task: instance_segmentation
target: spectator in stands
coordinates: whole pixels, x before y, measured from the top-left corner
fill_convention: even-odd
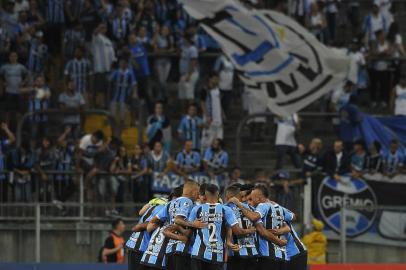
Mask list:
[[[92,134],[88,134],[84,136],[80,139],[78,152],[78,156],[76,160],[76,166],[77,170],[82,171],[87,175],[95,165],[95,158],[96,154],[102,150],[104,135],[102,131],[98,130]],[[90,187],[90,181],[94,175],[90,174],[86,176],[86,181],[87,187]]]
[[[365,164],[365,168],[367,172],[372,174],[375,173],[382,173],[383,165],[383,161],[381,151],[381,145],[378,141],[374,141],[371,145],[369,149],[369,153],[367,156]]]
[[[3,65],[4,58],[5,60],[7,56],[11,47],[11,41],[10,34],[5,27],[3,22],[0,22],[0,66]]]
[[[100,21],[97,11],[94,6],[93,1],[89,0],[84,0],[81,6],[80,16],[79,17],[79,21],[83,26],[85,34],[85,38],[86,42],[90,42],[92,39],[92,35],[93,31],[97,26]]]
[[[97,104],[99,107],[106,108],[107,106],[107,100],[109,96],[106,85],[108,85],[107,81],[107,77],[111,70],[112,65],[116,58],[114,47],[112,41],[106,36],[107,32],[107,28],[106,24],[102,23],[94,30],[91,46],[91,53],[93,57],[93,66],[95,75],[94,80],[95,82],[93,91],[93,104]],[[97,95],[102,101],[96,103]]]
[[[321,139],[317,138],[313,138],[310,143],[307,149],[302,145],[299,145],[299,152],[302,156],[303,164],[303,177],[306,178],[310,177],[312,174],[320,169],[322,164],[321,154],[320,154],[322,147],[322,143]]]
[[[61,48],[62,48],[61,44],[62,38],[61,38],[63,30],[64,23],[66,22],[65,17],[65,7],[64,0],[54,0],[52,1],[48,1],[46,7],[46,23],[47,27],[45,32],[46,34],[45,38],[49,47],[50,52],[55,53],[59,53]]]
[[[336,40],[337,20],[337,15],[339,11],[338,8],[338,3],[342,0],[326,0],[325,3],[325,8],[326,18],[328,33],[328,38],[329,44],[334,44]]]
[[[365,171],[367,154],[365,148],[365,142],[361,139],[354,141],[353,148],[353,153],[351,156],[351,162],[350,167],[351,165],[352,176],[356,178],[360,177],[363,173]]]
[[[21,95],[20,87],[24,85],[28,80],[28,70],[22,64],[18,63],[18,57],[17,53],[13,51],[9,55],[9,63],[3,65],[0,69],[0,73],[5,89],[5,102],[6,120],[7,124],[10,120],[10,117],[14,118],[17,114],[17,121],[19,115],[23,109],[22,108],[23,101]]]
[[[9,157],[7,162],[9,170],[13,172],[12,179],[9,181],[13,183],[14,198],[16,202],[32,202],[31,174],[34,168],[35,160],[35,154],[31,151],[29,143],[24,140],[20,147],[10,151]]]
[[[229,175],[228,180],[226,186],[230,186],[232,185],[239,184],[243,185],[246,184],[246,181],[241,178],[241,168],[236,166],[232,168],[228,175]]]
[[[310,1],[302,0],[294,0],[291,5],[290,8],[290,12],[296,19],[300,24],[305,25],[306,16],[309,14],[311,7],[311,3]]]
[[[124,13],[124,9],[122,5],[118,3],[115,10],[115,14],[111,22],[111,30],[112,36],[116,43],[118,47],[122,46],[125,42],[126,39],[129,32],[129,22],[126,17],[125,19]]]
[[[218,87],[218,82],[219,78],[217,73],[210,73],[208,77],[208,82],[206,88],[202,90],[200,101],[204,117],[203,120],[205,123],[205,128],[202,135],[202,148],[205,149],[210,146],[214,139],[223,139],[223,112],[221,104],[221,96],[220,91]]]
[[[269,184],[271,185],[271,181],[268,176],[267,172],[263,169],[259,168],[256,168],[254,171],[254,176],[253,183]]]
[[[205,172],[208,173],[211,178],[214,179],[219,176],[222,176],[226,171],[228,167],[229,159],[228,153],[224,150],[224,145],[221,139],[215,138],[212,143],[211,147],[207,148],[204,154],[203,164]],[[222,187],[226,184],[223,178]]]
[[[29,3],[29,9],[27,10],[28,16],[28,22],[32,25],[37,27],[42,26],[44,25],[45,21],[42,10],[39,9],[37,1],[33,0],[30,0]]]
[[[405,50],[402,37],[399,31],[399,26],[397,22],[394,22],[390,25],[389,30],[387,36],[387,40],[389,43],[391,47],[392,57],[397,58],[401,57],[405,55]],[[393,84],[395,85],[399,83],[401,77],[402,67],[402,62],[400,61],[393,61],[391,64],[394,69],[393,76]]]
[[[201,161],[200,153],[196,151],[193,150],[193,144],[192,140],[186,140],[184,144],[184,149],[177,154],[175,160],[175,169],[178,174],[184,176],[185,179],[187,179],[197,172],[200,171]]]
[[[74,58],[68,61],[65,67],[64,74],[66,78],[66,82],[73,80],[75,84],[75,90],[81,94],[85,99],[88,104],[89,102],[89,80],[92,73],[92,66],[90,60],[83,56],[84,52],[82,47],[77,47],[74,52]]]
[[[149,188],[150,183],[149,179],[149,175],[147,175],[148,170],[147,165],[147,161],[142,149],[140,145],[135,145],[134,153],[131,158],[130,162],[131,166],[131,171],[133,174],[131,177],[131,187],[134,202],[145,202],[150,198],[149,193]]]
[[[30,46],[27,65],[26,65],[31,74],[36,75],[42,74],[44,71],[45,66],[47,61],[48,53],[48,47],[45,43],[44,45],[43,35],[44,35],[42,31],[37,31],[39,32],[36,32],[34,37],[30,42]]]
[[[137,42],[138,42],[143,45],[145,49],[149,52],[150,51],[152,51],[153,45],[153,41],[149,35],[147,33],[146,27],[140,26],[137,32]]]
[[[365,57],[366,55],[365,48],[362,47],[361,44],[360,40],[358,38],[354,38],[351,43],[348,54],[350,56],[351,60],[351,68],[353,69],[353,73],[356,77],[356,81],[354,81],[355,86],[356,84],[357,90],[357,95],[365,94],[363,92],[364,92],[368,85],[368,76],[366,68],[366,61]],[[358,92],[362,91],[362,93]]]
[[[333,150],[330,150],[325,153],[323,157],[323,171],[327,174],[332,178],[339,182],[341,181],[341,176],[346,174],[350,172],[350,163],[351,161],[349,156],[344,150],[343,140],[335,139]]]
[[[190,26],[187,30],[187,34],[190,35],[191,39],[192,39],[193,43],[197,48],[199,53],[202,53],[206,51],[207,49],[207,47],[205,41],[202,36],[199,32],[198,28],[194,26]]]
[[[386,108],[389,100],[390,79],[389,62],[384,60],[375,60],[375,61],[371,70],[371,89],[372,107],[375,108],[379,102],[382,109]],[[392,50],[389,43],[385,38],[385,34],[381,29],[375,33],[377,41],[373,45],[371,49],[371,55],[382,58],[391,56]]]
[[[121,59],[119,64],[119,68],[113,71],[109,79],[111,83],[111,94],[110,111],[115,119],[117,126],[115,132],[115,136],[120,136],[122,129],[126,127],[126,114],[130,111],[127,104],[132,104],[132,100],[137,99],[138,95],[137,82],[133,70],[129,68],[127,59]],[[131,123],[135,123],[135,119],[131,119]]]
[[[158,79],[160,90],[160,99],[165,102],[168,98],[167,93],[167,82],[170,72],[172,64],[169,57],[162,56],[156,58],[154,63],[156,75]],[[160,30],[155,33],[153,42],[154,46],[154,52],[160,54],[168,54],[174,52],[174,45],[175,47],[173,36],[171,35],[169,27],[165,25],[160,26]]]
[[[256,90],[252,90],[245,86],[244,91],[244,99],[245,99],[249,115],[260,113],[266,113],[268,109],[267,104],[258,96],[253,92]],[[249,124],[250,132],[250,138],[252,142],[258,142],[260,143],[264,141],[262,135],[266,121],[266,117],[256,117],[247,121],[247,124]]]
[[[392,0],[374,0],[374,2],[379,8],[380,13],[381,13],[384,18],[387,25],[388,26],[390,26],[392,23],[394,19],[394,17],[391,11],[392,4]]]
[[[30,116],[31,126],[31,133],[35,135],[42,136],[47,134],[48,128],[48,114],[37,113],[43,110],[47,110],[50,106],[51,92],[49,88],[46,84],[45,79],[43,75],[37,75],[34,80],[33,84],[26,87],[19,88],[22,94],[28,94],[28,112],[35,113]]]
[[[385,17],[382,14],[379,9],[379,5],[378,5],[375,0],[371,11],[364,19],[363,26],[363,33],[365,34],[366,40],[367,45],[368,45],[372,42],[376,41],[377,37],[376,38],[376,33],[377,31],[381,31],[386,32],[389,25],[386,21]]]
[[[169,172],[170,168],[169,164],[171,160],[170,156],[163,148],[162,142],[156,141],[151,152],[146,157],[147,161],[147,165],[149,174],[151,174],[153,178],[156,177],[160,178],[167,174]]]
[[[331,111],[339,112],[344,106],[350,103],[351,99],[351,97],[355,89],[355,86],[353,82],[349,80],[346,81],[341,83],[334,89],[334,90],[331,97],[331,108],[330,106]]]
[[[405,155],[402,149],[400,149],[398,140],[394,139],[390,142],[390,144],[389,148],[386,152],[383,157],[384,167],[384,174],[390,177],[392,177],[399,173],[403,172],[404,168]]]
[[[155,113],[147,118],[147,132],[148,144],[151,149],[154,147],[155,143],[159,141],[163,144],[166,151],[170,152],[171,134],[171,130],[170,121],[168,117],[164,113],[163,106],[163,102],[156,102],[155,107]]]
[[[310,31],[310,32],[314,34],[318,40],[322,42],[326,42],[325,33],[325,29],[327,25],[326,20],[326,19],[323,13],[320,9],[318,2],[313,2],[311,5],[311,9],[309,14],[305,21],[306,25],[306,26]],[[333,14],[327,13],[328,14],[332,15],[332,17],[336,15],[332,13]],[[330,30],[330,26],[329,24],[329,28]]]
[[[105,240],[102,252],[102,257],[104,262],[109,263],[117,263],[122,264],[125,262],[124,251],[124,239],[122,235],[125,231],[125,226],[124,221],[120,217],[112,222],[112,231],[109,237]]]
[[[75,145],[73,140],[69,139],[73,130],[70,126],[66,126],[64,131],[59,137],[57,141],[57,145],[55,149],[55,170],[61,173],[54,176],[54,197],[52,203],[60,210],[62,215],[66,215],[66,208],[61,204],[68,200],[72,196],[75,191],[74,177],[77,176],[70,174],[65,174],[73,171],[74,167],[75,149]]]
[[[92,186],[96,187],[97,191],[96,193],[94,189],[89,189],[87,190],[90,201],[95,200],[97,195],[99,200],[106,203],[115,203],[115,199],[118,192],[119,187],[119,183],[116,178],[106,173],[109,173],[113,162],[115,157],[118,155],[119,149],[121,145],[121,141],[115,137],[112,137],[107,140],[95,156],[94,161],[94,166],[86,176],[85,181],[88,184],[92,184]],[[117,215],[116,209],[108,207],[105,211],[105,216]]]
[[[186,140],[191,140],[193,145],[193,150],[200,151],[201,147],[201,137],[203,125],[203,119],[197,115],[198,109],[196,103],[191,103],[188,107],[187,115],[183,116],[181,120],[177,131],[180,138],[183,142],[188,141]]]
[[[110,173],[112,173],[111,179],[112,185],[117,186],[116,194],[113,193],[111,197],[111,215],[118,215],[119,213],[116,207],[116,201],[120,203],[124,203],[124,186],[128,179],[128,174],[131,173],[131,163],[129,157],[128,157],[126,148],[124,146],[120,146],[117,154],[111,163],[110,168]]]
[[[40,189],[35,191],[39,193],[40,200],[44,202],[51,202],[51,191],[52,193],[51,184],[53,181],[53,175],[48,175],[47,172],[53,170],[55,167],[55,162],[56,158],[55,154],[55,150],[52,143],[50,138],[44,135],[41,140],[40,148],[36,149],[35,156],[36,158],[34,167],[37,173],[34,178],[37,183],[37,187]]]
[[[234,66],[230,60],[223,54],[218,57],[215,63],[214,67],[214,71],[219,74],[219,87],[221,95],[221,104],[223,109],[226,114],[232,101],[234,82]]]
[[[186,100],[193,101],[195,96],[194,94],[196,84],[199,78],[198,61],[198,50],[192,39],[191,35],[185,35],[183,39],[183,43],[181,49],[181,53],[179,61],[179,67],[180,79],[178,87],[178,96],[180,100]]]
[[[134,33],[130,34],[128,39],[129,41],[129,49],[131,53],[131,65],[134,70],[138,84],[139,94],[139,98],[144,99],[146,103],[149,114],[153,112],[153,105],[149,91],[150,91],[149,84],[150,70],[147,51],[143,44],[137,40],[137,36]]]
[[[406,116],[406,77],[404,76],[403,76],[400,81],[394,88],[391,93],[391,102],[390,102],[394,115],[401,116]]]
[[[85,100],[83,96],[80,92],[75,90],[75,83],[73,80],[69,80],[65,89],[65,91],[60,94],[58,98],[59,108],[63,110],[80,111],[84,110],[85,104]],[[72,114],[67,114],[63,119],[63,123],[65,127],[68,126],[72,129],[72,134],[75,138],[78,137],[80,129],[80,115]]]
[[[285,156],[289,155],[293,164],[295,168],[301,168],[301,163],[300,156],[298,152],[297,143],[295,137],[296,133],[300,128],[300,124],[298,114],[294,114],[288,117],[278,117],[275,119],[277,127],[275,146],[277,157],[275,168],[275,170],[281,170],[284,166],[285,160]]]
[[[69,59],[73,58],[75,54],[76,48],[83,47],[84,47],[85,43],[85,33],[83,29],[83,26],[77,21],[75,21],[73,25],[65,31],[63,41],[65,57]]]
[[[6,123],[1,123],[0,126],[1,133],[0,134],[0,202],[7,202],[8,198],[9,183],[8,179],[8,175],[3,172],[7,169],[7,154],[11,145],[13,145],[15,141],[15,137],[13,133],[11,132]]]
[[[290,174],[286,171],[281,171],[274,176],[273,175],[272,180],[274,184],[273,188],[275,189],[276,201],[281,205],[286,208],[291,210],[294,211],[295,207],[295,199],[291,187],[294,183],[290,183],[292,182]]]

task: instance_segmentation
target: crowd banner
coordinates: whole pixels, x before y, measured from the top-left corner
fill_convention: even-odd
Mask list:
[[[154,173],[152,177],[151,190],[156,193],[169,193],[174,188],[178,187],[184,183],[184,177],[179,175],[172,172],[167,173],[169,174],[161,175],[158,173]],[[218,186],[223,186],[224,175],[218,175],[213,178],[208,175],[207,173],[203,172],[199,172],[193,174],[188,177],[192,179],[200,184],[207,183],[214,184]]]
[[[217,42],[226,56],[231,60],[239,75],[246,85],[246,89],[265,102],[270,110],[276,114],[288,116],[305,107],[333,89],[347,78],[355,80],[355,74],[351,66],[351,61],[345,51],[327,47],[316,39],[314,35],[290,17],[276,11],[248,9],[238,1],[230,0],[181,0],[186,11],[189,15],[199,22],[200,26]]]
[[[350,176],[342,176],[342,181],[339,182],[328,176],[319,175],[312,178],[313,215],[321,219],[327,225],[325,231],[326,235],[331,239],[339,239],[339,235],[341,227],[341,210],[345,205],[346,231],[347,240],[354,241],[377,244],[381,244],[406,247],[406,175],[398,175],[392,178],[379,174],[367,174],[360,178],[353,178]]]

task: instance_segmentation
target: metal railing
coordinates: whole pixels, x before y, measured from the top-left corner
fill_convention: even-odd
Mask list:
[[[241,164],[242,142],[241,139],[244,127],[247,125],[248,121],[253,119],[258,118],[264,117],[273,119],[276,115],[274,113],[268,112],[264,112],[266,113],[258,113],[245,116],[239,123],[237,127],[236,136],[235,151],[236,149],[236,162],[239,167]],[[334,117],[338,117],[338,113],[331,113],[309,112],[304,112],[299,114],[299,117],[302,118],[314,117],[315,118],[324,118],[328,117],[332,118]]]

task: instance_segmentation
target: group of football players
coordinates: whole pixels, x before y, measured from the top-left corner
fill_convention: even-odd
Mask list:
[[[289,210],[270,200],[267,187],[262,185],[243,185],[237,184],[227,187],[224,192],[224,200],[220,199],[219,189],[216,185],[208,184],[198,185],[195,181],[188,180],[181,186],[173,190],[168,201],[157,199],[152,200],[141,209],[139,223],[133,227],[133,233],[127,241],[125,246],[128,251],[129,270],[150,270],[157,269],[180,270],[234,270],[238,269],[257,270],[305,270],[307,266],[307,251],[291,224],[296,216]]]

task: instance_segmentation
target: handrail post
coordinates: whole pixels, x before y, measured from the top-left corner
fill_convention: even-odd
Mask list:
[[[35,211],[36,215],[35,220],[35,261],[36,263],[40,263],[40,256],[41,252],[40,250],[41,246],[40,239],[40,232],[41,234],[40,227],[40,217],[41,213],[40,204],[38,201],[35,206]]]
[[[81,222],[83,221],[84,217],[84,182],[83,184],[84,178],[83,173],[81,173],[79,179],[79,204],[80,202],[79,210],[79,214]]]
[[[340,211],[340,219],[341,223],[340,230],[340,239],[341,259],[341,263],[345,263],[347,262],[347,258],[346,235],[346,222],[347,224],[346,217],[346,213],[347,207],[346,203],[348,195],[346,193],[343,197],[343,204]]]

